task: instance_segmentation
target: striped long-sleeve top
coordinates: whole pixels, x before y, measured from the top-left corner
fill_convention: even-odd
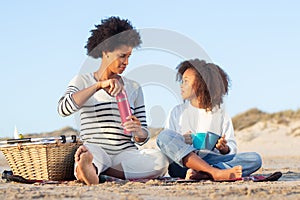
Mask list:
[[[89,98],[83,106],[79,107],[74,101],[72,97],[74,93],[90,86],[96,83],[96,82],[92,73],[76,75],[70,82],[64,95],[59,101],[58,106],[58,111],[61,116],[68,116],[77,111],[80,111],[80,135],[82,140],[86,143],[92,143],[98,145],[110,155],[115,155],[124,150],[133,149],[137,149],[137,147],[131,136],[124,134],[124,130],[121,124],[121,119],[117,104],[116,98],[111,96],[105,91],[103,89],[96,92],[93,96]],[[140,120],[143,129],[147,130],[146,115],[142,89],[138,83],[129,79],[122,77],[124,83],[124,87],[127,93],[129,103],[131,108],[132,114],[136,116]]]

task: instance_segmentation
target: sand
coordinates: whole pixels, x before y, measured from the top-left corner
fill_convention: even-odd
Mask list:
[[[284,174],[277,182],[257,182],[247,181],[225,182],[220,183],[218,182],[206,181],[194,183],[167,183],[155,180],[151,180],[145,183],[133,182],[126,182],[120,183],[112,182],[108,182],[92,186],[87,186],[81,183],[75,181],[59,184],[30,184],[8,183],[4,180],[0,179],[0,199],[105,199],[109,200],[114,199],[123,199],[136,200],[147,199],[151,200],[160,199],[184,199],[188,200],[197,199],[240,199],[270,199],[274,200],[291,199],[300,199],[300,140],[299,136],[287,135],[280,131],[275,131],[263,132],[258,136],[253,135],[259,127],[236,134],[241,151],[255,151],[261,154],[263,159],[263,167],[255,174],[262,174],[266,175],[276,171],[280,171]],[[0,155],[0,169],[1,173],[5,169],[10,169],[2,155]],[[147,144],[148,147],[156,149],[154,139]]]

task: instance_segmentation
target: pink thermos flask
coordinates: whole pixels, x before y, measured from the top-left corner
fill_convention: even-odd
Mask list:
[[[117,102],[120,114],[122,124],[127,121],[127,117],[132,115],[130,107],[128,100],[128,98],[125,90],[123,89],[116,97]],[[132,134],[125,129],[124,128],[124,133],[127,134]]]

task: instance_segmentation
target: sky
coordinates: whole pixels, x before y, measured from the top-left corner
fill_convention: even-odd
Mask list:
[[[140,48],[134,50],[124,75],[137,80],[143,88],[149,125],[155,127],[161,126],[172,107],[182,102],[178,94],[179,85],[175,81],[176,66],[184,60],[198,57],[219,65],[230,75],[231,87],[225,103],[227,111],[232,117],[254,107],[269,113],[291,109],[296,110],[300,108],[300,59],[300,4],[297,0],[275,1],[261,1],[257,0],[247,1],[228,0],[224,1],[162,0],[140,1],[89,1],[17,1],[1,1],[0,12],[0,41],[1,95],[0,102],[2,113],[0,123],[0,137],[13,137],[14,126],[22,133],[38,133],[52,131],[68,126],[79,129],[76,116],[62,117],[57,114],[57,102],[64,93],[69,82],[76,74],[95,71],[99,65],[99,61],[88,58],[84,47],[92,29],[105,18],[112,16],[128,19],[140,31],[143,42]]]

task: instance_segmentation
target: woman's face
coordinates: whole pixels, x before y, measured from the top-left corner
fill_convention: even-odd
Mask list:
[[[195,74],[194,70],[189,68],[184,72],[182,76],[181,91],[181,95],[184,100],[188,100],[197,99],[196,95],[193,89],[193,85],[196,77]]]
[[[127,46],[125,45],[121,45],[120,47],[111,52],[104,53],[103,57],[108,63],[108,68],[112,73],[117,74],[122,74],[128,64],[128,60],[132,52],[132,47]]]

